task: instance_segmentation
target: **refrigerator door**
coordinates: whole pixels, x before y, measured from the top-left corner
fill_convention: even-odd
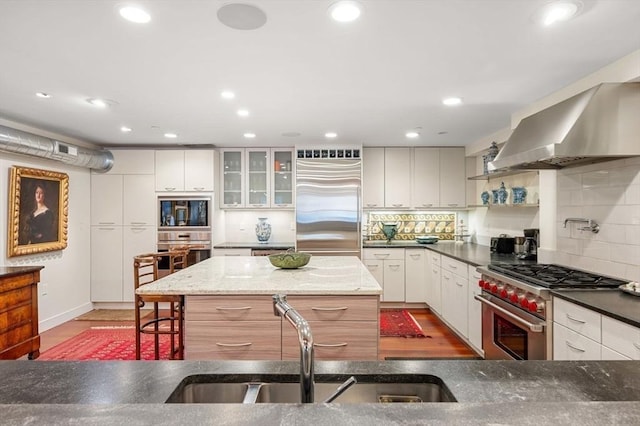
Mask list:
[[[361,160],[349,159],[298,159],[296,166],[296,220],[297,224],[296,249],[317,255],[343,255],[360,257],[361,247],[361,232],[360,227],[361,209]]]

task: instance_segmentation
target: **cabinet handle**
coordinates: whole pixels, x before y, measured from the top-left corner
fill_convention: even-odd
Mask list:
[[[577,351],[581,352],[585,352],[585,350],[577,347],[573,345],[568,341],[566,341],[566,345],[570,348]]]
[[[452,269],[457,269],[457,266],[453,264],[449,264],[449,267]]]
[[[115,222],[98,222],[98,225],[115,225]]]
[[[449,203],[448,206],[451,207],[456,207],[460,204],[456,203]]]
[[[430,207],[433,206],[433,203],[423,203],[422,206],[426,207]]]
[[[392,203],[392,206],[395,207],[402,207],[405,205],[401,203]]]
[[[130,222],[130,224],[134,226],[138,225],[139,226],[145,225],[148,223],[144,222]]]
[[[421,255],[419,254],[410,254],[410,257],[413,259],[417,259],[421,258]]]
[[[242,347],[251,346],[252,344],[251,342],[243,343],[235,343],[237,344],[226,343],[216,342],[217,347],[218,346],[225,347]]]
[[[130,229],[133,231],[144,231],[148,228],[140,227],[131,227]]]
[[[432,269],[432,273],[434,274],[438,274],[439,271],[436,269]]]
[[[387,258],[390,255],[388,254],[374,254],[374,257],[381,259]]]
[[[445,275],[443,276],[442,277],[442,278],[448,281],[450,280],[450,277],[449,277]]]
[[[100,230],[104,230],[111,231],[116,229],[112,227],[100,227],[98,229]]]
[[[226,311],[248,310],[249,310],[253,307],[249,306],[245,306],[243,307],[218,307],[214,308],[217,310]]]
[[[367,207],[375,207],[378,205],[375,203],[367,203],[367,205],[366,203]]]
[[[251,204],[252,207],[257,207],[255,208],[260,207],[264,207],[264,205],[262,204]]]
[[[173,191],[177,188],[173,187],[165,187],[165,190],[168,191]]]
[[[204,189],[204,187],[194,187],[193,189],[196,191],[203,191]]]
[[[346,347],[348,344],[345,342],[342,343],[330,344],[314,343],[314,347],[327,347],[331,348],[338,347]]]
[[[374,264],[369,264],[365,266],[367,266],[367,268],[376,268],[380,265]]]
[[[343,311],[348,309],[348,307],[344,306],[342,307],[314,307],[310,308],[313,310],[320,311]]]
[[[399,269],[400,265],[398,264],[391,264],[389,265],[388,265],[390,269],[397,270]]]
[[[569,314],[567,312],[566,317],[570,320],[581,324],[585,324],[587,322],[573,317]]]
[[[458,285],[459,287],[463,287],[463,284],[459,283],[457,280],[455,281],[456,285]]]

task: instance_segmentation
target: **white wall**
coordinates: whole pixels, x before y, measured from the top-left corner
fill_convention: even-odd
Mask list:
[[[70,166],[56,161],[0,152],[0,197],[3,207],[0,211],[0,257],[4,266],[42,265],[38,304],[39,308],[39,326],[41,331],[51,328],[90,310],[92,306],[90,299],[90,173],[89,169]],[[14,165],[48,170],[69,174],[68,245],[65,250],[7,258],[8,207],[7,209],[9,181],[9,168]]]
[[[640,157],[631,159],[614,161],[558,171],[557,180],[557,249],[554,262],[607,275],[611,275],[635,281],[640,281]],[[577,229],[585,224],[570,223],[564,228],[564,221],[568,217],[593,219],[601,226],[598,234]]]

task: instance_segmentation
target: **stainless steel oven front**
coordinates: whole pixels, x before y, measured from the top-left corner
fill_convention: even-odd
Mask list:
[[[546,321],[522,310],[484,291],[479,295],[474,297],[482,303],[482,341],[485,359],[528,360],[544,360],[548,358],[547,349],[547,335],[550,331]]]

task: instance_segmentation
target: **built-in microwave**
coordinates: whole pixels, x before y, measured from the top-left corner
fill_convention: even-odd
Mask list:
[[[191,228],[210,228],[211,224],[211,197],[159,197],[158,201],[159,209],[159,213],[158,217],[160,229]]]

